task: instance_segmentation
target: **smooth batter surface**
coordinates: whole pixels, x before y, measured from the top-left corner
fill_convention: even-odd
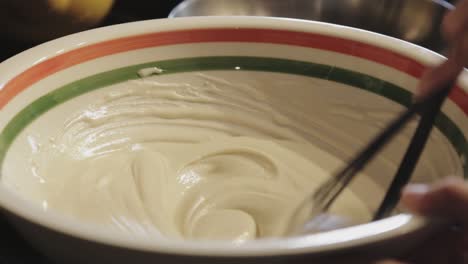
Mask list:
[[[237,244],[255,238],[284,236],[293,209],[323,180],[330,174],[313,157],[323,160],[334,160],[331,156],[305,141],[293,128],[287,117],[277,112],[270,101],[254,87],[232,83],[205,75],[199,75],[204,84],[162,83],[149,79],[126,82],[126,89],[111,93],[106,98],[97,98],[95,103],[82,109],[65,123],[62,131],[44,148],[39,173],[44,180],[42,185],[47,196],[48,208],[59,210],[85,220],[97,223],[123,232],[153,236],[158,235],[188,239],[230,240]],[[332,210],[355,218],[357,222],[370,220],[368,209],[351,192],[345,192],[343,198]]]

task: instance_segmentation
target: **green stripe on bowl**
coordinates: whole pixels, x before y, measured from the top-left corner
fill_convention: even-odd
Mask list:
[[[39,98],[19,112],[7,125],[0,135],[0,167],[10,146],[22,130],[38,117],[58,105],[85,93],[120,82],[139,78],[136,73],[139,69],[150,67],[156,67],[164,69],[164,74],[199,71],[222,70],[233,70],[256,71],[284,73],[324,79],[352,86],[380,95],[404,106],[408,106],[411,102],[411,92],[393,84],[365,74],[333,66],[300,61],[273,58],[253,57],[223,56],[221,57],[198,57],[159,61],[125,67],[97,74],[65,85]],[[466,157],[468,152],[467,142],[461,130],[442,112],[436,120],[436,126],[448,139],[459,155]],[[468,179],[468,166],[464,165],[464,176]]]

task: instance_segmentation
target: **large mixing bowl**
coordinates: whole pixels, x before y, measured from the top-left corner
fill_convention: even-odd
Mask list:
[[[150,78],[158,82],[205,83],[209,81],[222,85],[235,84],[239,91],[248,91],[247,87],[260,87],[260,93],[241,92],[236,100],[277,102],[267,110],[294,116],[297,120],[259,120],[252,125],[260,131],[271,122],[296,123],[301,137],[344,162],[371,138],[383,125],[411,102],[411,95],[426,67],[442,61],[442,57],[428,50],[397,39],[356,29],[317,22],[274,18],[228,17],[199,17],[138,22],[91,30],[49,42],[22,53],[0,64],[0,161],[1,167],[0,206],[11,221],[32,244],[53,259],[69,263],[279,263],[344,260],[349,264],[353,260],[403,254],[427,235],[433,226],[423,219],[403,213],[378,221],[324,233],[299,237],[263,239],[236,246],[229,242],[191,241],[153,237],[126,236],[48,208],[39,201],[36,187],[39,180],[31,175],[31,167],[42,165],[31,163],[36,152],[49,141],[74,113],[120,85],[124,81],[138,79],[137,73],[141,68],[158,67]],[[413,181],[431,182],[448,175],[468,175],[466,163],[468,126],[467,105],[468,73],[463,73],[456,89],[445,104],[429,143],[413,177]],[[414,123],[366,169],[365,174],[355,180],[350,188],[373,212],[378,205],[408,142]],[[340,164],[323,164],[330,171]]]
[[[453,7],[450,1],[438,0],[283,0],[279,1],[275,0],[185,0],[173,9],[168,17],[207,16],[223,16],[232,15],[265,16],[295,18],[326,22],[355,27],[372,31],[391,36],[423,46],[438,52],[443,51],[444,45],[441,34],[440,26],[444,14]]]

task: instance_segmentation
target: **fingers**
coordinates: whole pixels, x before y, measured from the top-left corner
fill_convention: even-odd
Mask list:
[[[449,178],[431,186],[423,184],[415,184],[407,186],[403,191],[402,200],[403,204],[411,211],[421,215],[441,218],[466,227],[468,223],[468,183],[461,179],[457,178]],[[417,250],[405,258],[412,263],[468,263],[464,259],[466,244],[463,239],[467,237],[466,229],[462,229],[458,231],[448,230],[444,229],[429,239]]]
[[[415,96],[419,98],[425,95],[429,92],[440,87],[457,78],[460,72],[462,71],[463,67],[459,65],[456,61],[452,60],[448,60],[438,66],[437,66],[426,71],[423,76],[420,82],[418,92]]]
[[[452,178],[440,182],[432,186],[422,185],[410,185],[405,188],[403,192],[402,199],[403,204],[410,210],[420,215],[445,218],[453,220],[457,222],[468,223],[468,184],[460,179]]]
[[[448,57],[449,59],[453,61],[453,63],[462,69],[464,67],[468,65],[468,31],[466,31],[461,33],[459,37],[452,43],[451,52]],[[468,14],[467,12],[467,16],[468,18]]]
[[[446,62],[434,68],[427,71],[422,78],[416,96],[417,99],[425,95],[429,92],[457,78],[464,67],[468,65],[468,0],[463,0],[457,5],[456,9],[450,12],[445,17],[442,26],[444,35],[448,42],[451,51]]]
[[[454,53],[448,58],[456,61],[462,66],[468,65],[468,0],[462,0],[456,7],[456,9],[448,13],[444,19],[442,27],[443,28],[443,32]]]
[[[442,263],[459,264],[463,263],[461,251],[458,246],[462,245],[463,238],[463,234],[459,232],[455,232],[451,230],[441,229],[421,243],[415,248],[408,251],[406,256],[403,259],[409,263],[416,264],[438,264]]]
[[[462,0],[456,7],[456,9],[448,13],[445,17],[442,25],[444,34],[448,41],[455,41],[462,34],[466,34],[468,30],[468,0]]]

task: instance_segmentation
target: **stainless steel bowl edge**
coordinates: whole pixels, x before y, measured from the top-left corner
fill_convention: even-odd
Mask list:
[[[437,52],[443,52],[445,45],[441,35],[440,28],[444,14],[449,10],[454,8],[452,4],[443,0],[185,0],[173,9],[169,16],[170,18],[192,16],[235,16],[239,15],[254,16],[264,16],[294,18],[326,22],[359,28],[395,37],[427,48]]]

